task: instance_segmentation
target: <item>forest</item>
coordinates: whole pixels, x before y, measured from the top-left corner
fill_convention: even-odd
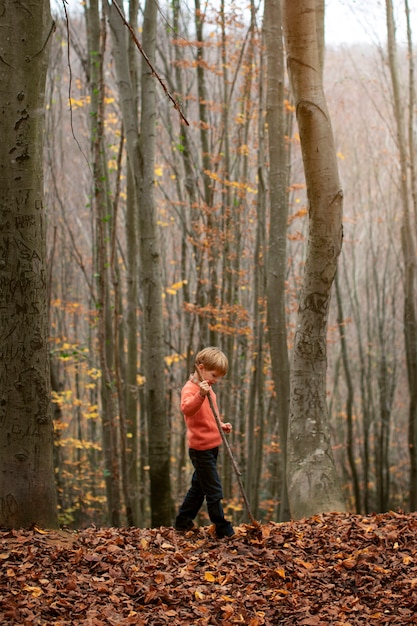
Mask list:
[[[208,344],[220,347],[229,356],[229,375],[215,387],[223,418],[234,425],[229,440],[255,518],[270,523],[308,515],[309,508],[294,514],[288,503],[287,462],[295,464],[297,436],[289,454],[286,431],[297,406],[305,425],[314,410],[323,414],[322,434],[313,429],[305,439],[325,441],[325,457],[332,459],[344,509],[356,515],[417,508],[417,353],[416,243],[417,229],[415,50],[412,26],[414,16],[407,0],[387,0],[374,5],[387,28],[382,38],[352,43],[324,44],[322,81],[334,140],[334,163],[340,178],[343,238],[329,302],[317,288],[309,295],[310,308],[322,316],[319,331],[311,325],[310,378],[303,383],[297,363],[297,333],[300,329],[300,295],[305,288],[312,196],[308,190],[297,108],[285,59],[287,42],[271,16],[278,2],[160,3],[132,1],[118,4],[93,1],[55,4],[45,92],[44,203],[46,214],[47,304],[54,440],[53,457],[59,524],[71,528],[98,526],[169,526],[188,486],[192,468],[188,458],[184,422],[179,406],[180,390],[193,369],[196,352]],[[223,451],[220,462],[226,512],[236,525],[248,520],[231,461]],[[406,25],[406,37],[398,38],[397,22]],[[279,132],[273,134],[274,120],[279,119]],[[204,510],[199,523],[209,523]],[[300,384],[306,393],[297,401]]]

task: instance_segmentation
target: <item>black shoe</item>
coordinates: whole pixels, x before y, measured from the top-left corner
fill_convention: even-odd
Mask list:
[[[216,531],[216,535],[218,539],[224,539],[224,538],[228,539],[234,536],[235,534],[235,532],[233,528],[230,529],[230,530],[223,534],[218,534]]]
[[[175,530],[178,532],[185,533],[195,529],[195,526],[193,522],[191,520],[189,523],[184,525],[180,525],[176,524],[175,526]]]

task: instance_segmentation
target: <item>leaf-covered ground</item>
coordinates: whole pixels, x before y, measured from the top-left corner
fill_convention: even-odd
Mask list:
[[[262,525],[257,529],[249,525],[238,526],[234,539],[217,541],[208,527],[182,536],[170,528],[142,529],[91,528],[79,532],[11,531],[0,532],[0,624],[115,626],[132,624],[139,626],[222,625],[243,624],[247,626],[274,625],[316,626],[330,624],[336,626],[394,624],[417,624],[417,516],[391,512],[383,515],[358,516],[345,514],[326,514],[302,521]]]

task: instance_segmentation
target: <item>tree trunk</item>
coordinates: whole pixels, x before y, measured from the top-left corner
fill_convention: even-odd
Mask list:
[[[253,348],[249,394],[247,428],[246,482],[247,486],[247,496],[251,504],[252,515],[259,517],[260,485],[260,479],[262,474],[265,427],[265,373],[265,343],[264,339],[265,323],[265,312],[262,304],[265,300],[266,293],[265,260],[266,238],[266,193],[264,177],[265,152],[264,123],[264,99],[263,95],[264,77],[264,65],[261,58],[260,62],[259,99],[259,110],[258,133],[259,137],[258,154],[258,179],[256,228],[254,258],[253,295]]]
[[[126,401],[126,417],[127,427],[130,438],[129,450],[127,456],[128,485],[131,500],[134,525],[142,526],[144,522],[142,515],[145,486],[139,480],[138,460],[139,456],[139,437],[145,438],[146,433],[139,432],[138,413],[138,400],[139,396],[138,381],[138,318],[137,310],[138,306],[138,264],[137,207],[134,181],[130,167],[127,176],[126,225],[127,267],[127,309],[126,314],[127,358],[125,387]]]
[[[165,354],[162,297],[162,285],[160,245],[154,194],[155,142],[157,130],[155,80],[145,60],[142,60],[141,100],[141,121],[140,144],[142,167],[142,184],[139,197],[140,274],[143,297],[144,331],[142,357],[146,380],[145,388],[148,420],[149,455],[152,526],[168,525],[172,523],[173,504],[171,497],[170,468],[170,428],[167,412],[165,392]],[[143,31],[143,49],[152,63],[155,57],[155,44],[158,6],[152,0],[147,0],[145,5]]]
[[[114,7],[110,7],[110,18],[114,42],[118,84],[125,128],[128,155],[138,201],[138,214],[140,277],[143,300],[143,315],[142,367],[145,374],[145,408],[148,420],[148,445],[151,491],[151,514],[153,526],[170,525],[172,512],[170,477],[170,432],[166,408],[165,388],[164,337],[162,299],[162,284],[160,246],[153,190],[154,183],[156,116],[155,79],[145,59],[142,60],[141,97],[141,115],[140,132],[137,120],[135,90],[132,84],[127,59],[126,31]],[[157,6],[147,1],[145,6],[142,47],[149,60],[153,63],[155,54]]]
[[[138,525],[140,514],[140,488],[138,482],[138,465],[137,374],[138,348],[137,335],[137,290],[138,248],[137,226],[138,190],[140,183],[140,165],[137,109],[138,111],[137,80],[135,59],[138,51],[129,47],[129,33],[116,8],[112,4],[108,9],[109,21],[111,29],[117,81],[128,156],[126,232],[128,271],[127,288],[128,292],[127,303],[127,362],[125,388],[125,400],[126,414],[122,445],[124,452],[122,462],[125,497],[130,525]],[[130,3],[130,23],[135,24],[137,20],[137,13]]]
[[[127,457],[128,471],[128,483],[133,513],[134,524],[141,527],[144,523],[143,516],[145,485],[139,481],[139,469],[138,465],[139,453],[139,437],[145,439],[146,433],[139,432],[138,415],[139,398],[138,379],[138,246],[137,210],[135,187],[131,167],[127,173],[126,228],[127,268],[127,310],[126,314],[127,340],[127,359],[125,389],[126,399],[126,414],[127,426],[130,436],[130,443]],[[129,66],[133,89],[137,103],[138,97],[138,75],[137,48],[130,37],[128,49]],[[133,25],[137,24],[139,5],[138,0],[129,0],[129,23]],[[141,459],[143,466],[145,460]]]
[[[107,204],[109,196],[106,192],[107,175],[104,151],[104,84],[103,69],[106,38],[105,25],[100,13],[98,0],[90,0],[85,10],[88,38],[88,49],[90,62],[91,136],[91,145],[93,164],[93,177],[94,191],[93,202],[96,230],[97,270],[97,299],[98,335],[97,339],[100,367],[102,375],[101,390],[103,436],[103,448],[105,460],[105,480],[110,521],[113,526],[121,526],[120,477],[118,443],[117,410],[115,404],[115,397],[113,359],[113,341],[110,308],[110,289],[107,218],[111,211]]]
[[[297,119],[299,129],[309,205],[309,231],[304,275],[300,298],[291,372],[291,387],[288,441],[288,471],[287,475],[291,514],[295,519],[328,511],[344,511],[345,507],[338,482],[330,442],[326,388],[327,351],[326,338],[330,296],[342,243],[342,194],[338,173],[332,130],[322,85],[322,41],[317,40],[318,28],[316,5],[320,0],[301,0],[297,3],[287,0],[284,3],[284,29],[286,40],[289,70],[295,102]]]
[[[290,518],[286,478],[287,438],[290,389],[288,346],[287,348],[286,308],[287,236],[289,175],[290,169],[290,148],[286,138],[287,132],[284,109],[284,54],[282,32],[282,0],[265,0],[264,28],[268,65],[267,92],[267,111],[269,159],[270,225],[267,264],[267,319],[274,386],[277,410],[276,420],[280,436],[282,487],[278,517],[282,522]]]
[[[0,163],[1,177],[0,205],[1,209],[0,234],[0,305],[1,309],[0,392],[0,526],[19,528],[35,524],[52,528],[57,527],[56,502],[53,463],[53,433],[50,398],[50,372],[48,338],[46,240],[46,219],[43,204],[43,147],[45,84],[50,38],[54,28],[48,0],[39,1],[28,5],[8,1],[3,3],[0,17],[1,151]]]
[[[401,95],[398,73],[398,66],[392,0],[386,0],[388,57],[393,93],[393,105],[396,125],[397,143],[399,154],[400,176],[400,190],[402,206],[402,218],[401,239],[404,264],[404,328],[405,350],[410,397],[409,406],[409,441],[410,463],[410,510],[417,510],[417,322],[416,299],[416,244],[415,239],[416,225],[412,220],[409,205],[409,184],[408,159],[415,161],[415,154],[407,154],[407,144],[404,123],[404,101]],[[408,106],[412,108],[415,104],[409,101]],[[414,97],[411,91],[410,100]]]
[[[197,44],[196,51],[196,70],[199,116],[201,151],[203,188],[202,197],[199,203],[209,235],[217,225],[216,218],[212,209],[214,190],[214,183],[208,175],[212,168],[210,138],[210,128],[208,110],[209,97],[207,92],[205,75],[207,63],[205,59],[204,50],[205,43],[203,33],[205,14],[202,9],[200,0],[195,0],[195,24]],[[217,239],[213,237],[210,248],[206,253],[208,268],[208,284],[202,295],[202,304],[204,307],[207,303],[215,309],[217,305],[218,276],[217,271],[218,255],[220,254]],[[201,336],[201,346],[209,344],[215,345],[217,341],[217,332],[210,328],[204,315],[200,320]]]
[[[356,513],[361,513],[360,486],[357,468],[354,441],[354,418],[353,414],[354,396],[354,385],[351,374],[348,353],[346,333],[346,326],[344,318],[342,297],[337,272],[335,280],[337,307],[337,321],[339,330],[341,349],[341,355],[347,391],[346,406],[347,435],[346,444],[348,460],[351,473],[351,477]]]

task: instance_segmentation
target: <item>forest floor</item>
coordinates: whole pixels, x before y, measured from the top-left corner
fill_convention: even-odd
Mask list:
[[[41,529],[0,532],[0,625],[63,626],[77,624],[88,626],[150,626],[221,625],[270,626],[283,625],[314,626],[330,624],[334,626],[396,624],[417,624],[417,514],[388,513],[375,515],[325,514],[300,521],[237,526],[235,537],[229,540],[217,540],[208,526],[182,535],[171,528],[148,529],[126,528],[90,528],[80,531],[45,531]]]

